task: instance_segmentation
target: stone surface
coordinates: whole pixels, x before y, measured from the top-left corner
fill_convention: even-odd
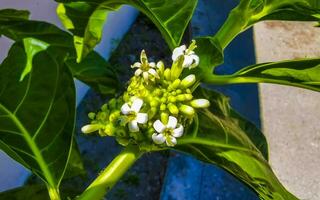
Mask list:
[[[273,168],[280,180],[290,191],[301,199],[316,200],[320,200],[320,173],[319,169],[320,163],[320,128],[319,124],[320,114],[320,93],[293,87],[268,84],[260,84],[260,97],[263,128],[269,142],[270,150],[270,161]],[[254,28],[255,35],[256,55],[259,63],[263,62],[310,57],[320,57],[320,29],[314,28],[311,23],[272,21],[258,23]]]

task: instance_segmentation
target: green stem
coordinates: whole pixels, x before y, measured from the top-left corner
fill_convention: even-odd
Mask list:
[[[249,18],[246,13],[248,12],[241,7],[235,7],[229,14],[228,18],[219,30],[214,37],[219,41],[222,48],[223,49],[225,49],[229,44],[237,35],[245,30],[248,22]]]
[[[48,192],[51,200],[61,200],[59,192],[60,191],[56,188],[54,188],[50,186],[47,186]]]
[[[89,186],[76,200],[98,200],[102,199],[105,195],[117,182],[124,174],[135,162],[137,160],[142,156],[143,152],[141,152],[137,146],[128,146],[111,162]]]

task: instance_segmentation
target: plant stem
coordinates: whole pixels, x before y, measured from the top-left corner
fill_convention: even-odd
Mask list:
[[[76,200],[98,200],[102,199],[105,195],[117,182],[123,175],[135,162],[137,160],[142,156],[143,152],[141,152],[137,146],[128,146],[103,170],[100,174]]]
[[[219,30],[214,37],[219,41],[222,48],[223,49],[225,49],[232,40],[240,33],[246,29],[247,24],[250,17],[247,14],[246,10],[241,7],[235,7],[229,14],[228,18]]]
[[[60,196],[59,191],[58,189],[50,186],[47,186],[48,191],[50,199],[53,200],[61,200]]]

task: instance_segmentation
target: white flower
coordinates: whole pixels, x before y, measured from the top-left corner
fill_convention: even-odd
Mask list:
[[[167,125],[164,125],[160,120],[156,120],[153,125],[154,129],[158,132],[156,134],[155,132],[152,136],[153,141],[157,144],[163,144],[165,141],[167,145],[168,146],[173,146],[177,144],[177,142],[176,138],[181,137],[183,134],[184,129],[182,125],[181,124],[177,124],[177,118],[173,117],[174,116],[169,116],[169,119]]]
[[[140,59],[140,63],[138,62],[134,63],[131,67],[132,68],[138,68],[135,72],[135,76],[140,76],[142,73],[143,78],[148,82],[149,78],[149,74],[150,75],[156,78],[159,78],[159,76],[155,69],[156,68],[156,64],[154,62],[150,62],[149,64],[145,51],[143,49],[141,52]]]
[[[187,49],[185,45],[183,45],[174,49],[172,56],[172,60],[175,61],[177,61],[180,56],[184,56],[184,61],[182,67],[184,68],[188,68],[190,69],[195,67],[198,66],[199,62],[199,58],[192,49],[196,48],[194,40],[190,45],[188,49]]]
[[[139,99],[140,98],[135,98],[132,103],[131,108],[128,103],[124,103],[126,104],[122,105],[121,110],[122,114],[127,115],[129,120],[128,126],[130,132],[139,132],[139,128],[138,123],[140,124],[144,124],[147,123],[148,119],[148,117],[147,113],[139,113],[140,110],[143,104],[143,100]]]

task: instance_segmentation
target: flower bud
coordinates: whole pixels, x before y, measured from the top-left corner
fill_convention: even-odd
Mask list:
[[[89,113],[88,114],[88,118],[92,120],[95,118],[96,114],[92,112],[91,112]]]
[[[164,71],[164,63],[161,61],[159,61],[156,66],[157,66],[159,73],[160,74],[162,74]]]
[[[192,106],[185,105],[183,105],[179,107],[179,110],[184,114],[190,116],[194,115],[195,111],[194,108],[190,107]]]
[[[177,60],[173,62],[175,63],[172,64],[171,71],[171,80],[174,80],[178,78],[182,72],[183,71],[183,67],[182,67],[184,60],[184,56],[179,56]]]
[[[159,104],[160,103],[156,100],[151,100],[150,105],[152,107],[157,107]]]
[[[161,122],[165,124],[167,124],[168,123],[169,115],[168,113],[164,112],[162,112],[160,116]]]
[[[184,94],[186,100],[188,101],[192,100],[193,97],[192,94]]]
[[[108,105],[107,104],[103,104],[101,108],[102,111],[107,111],[108,109]]]
[[[186,99],[185,95],[183,94],[179,94],[181,95],[177,95],[176,98],[178,101],[185,101]]]
[[[179,87],[181,82],[181,80],[179,79],[174,80],[173,83],[168,87],[172,90],[173,90]]]
[[[86,125],[81,128],[81,131],[85,134],[91,133],[97,131],[101,128],[104,127],[100,124],[88,124],[90,125]]]
[[[190,74],[181,81],[181,85],[183,88],[187,88],[191,86],[195,83],[196,79],[196,78],[194,74]]]
[[[110,123],[106,125],[104,129],[104,132],[109,136],[113,136],[115,131],[114,128],[114,126]]]
[[[156,107],[151,107],[151,108],[148,112],[148,117],[149,119],[152,118],[157,114],[158,110]]]
[[[108,105],[109,104],[110,109],[112,109],[116,108],[117,104],[117,102],[115,98],[113,98],[109,101]]]
[[[168,67],[166,70],[165,68],[164,75],[164,76],[166,80],[170,80],[171,75],[171,71]]]
[[[161,104],[160,109],[162,111],[166,110],[166,105],[165,104]]]
[[[174,115],[178,114],[179,112],[179,110],[176,105],[175,105],[171,103],[169,103],[168,106],[169,111]]]
[[[159,100],[163,103],[166,103],[167,99],[166,97],[163,97]]]
[[[173,96],[169,96],[168,99],[169,102],[174,103],[175,103],[177,99]]]
[[[112,113],[111,113],[109,117],[109,121],[112,122],[116,121],[119,117],[120,115],[120,111],[116,111]]]
[[[196,100],[192,100],[190,103],[192,107],[197,108],[206,108],[210,106],[210,102],[206,99],[194,99]]]

